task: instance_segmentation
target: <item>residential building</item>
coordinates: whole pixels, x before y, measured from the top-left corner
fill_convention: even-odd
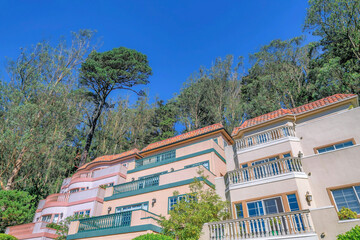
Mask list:
[[[100,215],[102,208],[106,187],[108,187],[125,182],[128,165],[134,164],[135,160],[140,158],[137,148],[130,151],[115,155],[104,156],[97,158],[91,162],[86,164],[79,168],[75,174],[71,177],[64,179],[61,188],[60,193],[50,195],[45,199],[40,201],[39,203],[32,223],[15,226],[7,228],[6,233],[10,234],[20,239],[35,239],[40,240],[53,239],[57,237],[55,230],[45,227],[49,223],[57,223],[72,215],[95,216]]]
[[[360,214],[360,124],[360,109],[358,105],[358,96],[351,94],[338,94],[292,109],[282,109],[245,121],[233,131],[232,136],[235,142],[233,146],[226,146],[227,173],[224,177],[216,179],[217,192],[231,203],[232,220],[205,224],[204,229],[204,234],[201,239],[330,239],[336,239],[336,235],[349,230],[360,223],[359,219],[339,220],[337,213],[344,206]]]
[[[198,173],[200,167],[208,178],[205,182],[207,188],[215,185],[215,178],[226,175],[226,164],[224,147],[233,143],[232,139],[220,123],[209,126],[154,143],[147,146],[138,153],[143,157],[135,161],[135,164],[129,166],[127,173],[126,183],[115,185],[106,189],[101,215],[73,222],[70,228],[68,239],[122,239],[127,240],[146,233],[160,232],[161,229],[156,220],[161,215],[167,217],[171,208],[180,200],[186,198],[186,194],[190,192],[189,185],[193,182],[195,177],[200,177]]]

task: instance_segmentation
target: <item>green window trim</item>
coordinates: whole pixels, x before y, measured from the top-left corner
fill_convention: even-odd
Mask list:
[[[210,148],[210,149],[205,150],[187,155],[177,158],[163,161],[150,164],[138,167],[135,167],[135,169],[126,171],[128,174],[140,171],[151,168],[159,166],[164,165],[178,161],[179,161],[190,158],[213,152],[214,153],[225,163],[227,163],[226,162],[225,158],[220,155],[214,148]]]
[[[129,192],[114,194],[112,196],[106,197],[105,196],[104,201],[108,201],[121,198],[137,195],[145,193],[157,191],[165,189],[172,188],[179,186],[186,185],[191,183],[194,182],[194,178],[192,178],[190,179],[184,180],[176,182],[158,186],[154,186],[147,188],[145,188]],[[201,177],[197,177],[198,180],[203,181],[209,186],[213,188],[215,188],[215,185],[208,180]]]
[[[146,210],[147,209],[142,209],[128,210],[129,211],[143,210],[148,212],[149,206],[149,201],[144,201],[146,202],[141,202],[127,205],[119,206],[115,208],[115,213],[117,213],[118,209],[130,207],[138,205],[146,205],[148,209]]]
[[[173,206],[177,204],[180,200],[181,202],[185,197],[185,201],[187,202],[190,200],[187,198],[191,197],[189,193],[185,194],[181,194],[173,196],[168,197],[168,214],[172,209],[173,211]]]
[[[155,163],[162,162],[168,160],[175,159],[176,157],[176,150],[172,150],[146,157],[142,159],[136,160],[135,164],[137,168],[138,167],[154,164],[152,163]]]
[[[168,173],[168,171],[165,171],[157,173],[144,176],[138,178],[138,180],[142,180],[146,178],[155,177],[153,176],[158,176]]]
[[[210,171],[210,167],[209,160],[205,161],[204,161],[188,165],[184,166],[184,169],[194,167],[201,166],[201,165],[205,167],[206,169]]]

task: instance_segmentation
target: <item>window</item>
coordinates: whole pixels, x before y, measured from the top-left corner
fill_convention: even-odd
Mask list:
[[[291,154],[289,153],[285,153],[287,154],[283,154],[283,158],[290,157],[291,157]]]
[[[171,151],[166,152],[156,155],[144,158],[136,161],[136,167],[137,167],[149,164],[163,161],[171,159],[174,159],[176,154],[175,155],[175,150],[171,150]]]
[[[74,193],[79,191],[79,188],[75,188],[77,189],[72,189],[71,188],[70,193]]]
[[[291,195],[287,195],[287,199],[289,204],[290,210],[291,211],[296,211],[300,210],[297,200],[296,195],[294,194],[289,194]]]
[[[190,200],[194,200],[194,197],[186,194],[182,194],[184,195],[180,195],[169,197],[168,202],[168,210],[172,210],[174,209],[174,205],[175,205],[179,202],[183,200],[184,201],[189,202]]]
[[[57,223],[59,219],[59,214],[55,214],[52,221],[53,223]]]
[[[240,219],[238,218],[242,218],[244,217],[242,204],[240,203],[236,204],[235,205],[235,209],[237,218]]]
[[[143,177],[139,177],[138,180],[141,180],[149,178],[158,176],[168,173],[168,171],[164,171],[162,172],[153,174],[144,176]]]
[[[76,216],[80,216],[78,215],[83,216],[90,216],[90,210],[82,210],[80,211],[74,212],[75,217]]]
[[[340,211],[342,207],[345,207],[350,209],[355,212],[360,213],[360,201],[359,196],[360,198],[360,186],[352,186],[354,187],[344,188],[345,189],[332,190],[332,192],[338,211]]]
[[[336,150],[339,149],[340,149],[352,146],[354,145],[354,143],[351,139],[350,141],[346,141],[341,143],[335,144],[328,146],[320,148],[317,149],[318,154],[319,153],[323,153]]]
[[[266,199],[247,203],[248,210],[249,216],[250,217],[260,216],[268,214],[274,214],[284,212],[283,206],[282,204],[281,197],[276,197],[274,198]]]
[[[142,209],[144,210],[148,210],[148,202],[143,202],[145,203],[139,203],[131,205],[117,207],[115,210],[116,213],[122,212],[126,212],[131,211]]]
[[[216,144],[218,144],[218,140],[219,139],[215,138],[213,139]]]
[[[51,217],[53,215],[44,215],[46,216],[42,216],[42,220],[43,222],[47,222],[50,223]]]
[[[84,191],[85,189],[85,187],[84,187],[80,189],[82,190],[80,191]]]
[[[203,161],[205,162],[201,162],[185,166],[184,168],[189,168],[199,166],[201,165],[205,167],[206,169],[210,170],[209,167],[209,161]]]

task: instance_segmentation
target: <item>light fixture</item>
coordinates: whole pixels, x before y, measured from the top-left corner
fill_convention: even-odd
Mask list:
[[[63,213],[61,213],[60,216],[61,220],[63,217]]]
[[[154,207],[154,205],[156,202],[156,198],[153,198],[152,201],[152,207]]]
[[[108,214],[110,214],[112,208],[111,207],[107,207],[109,208],[106,210],[108,210]]]
[[[174,168],[171,168],[170,171],[173,172],[174,172]]]
[[[307,191],[305,197],[306,197],[306,201],[307,201],[309,205],[312,200],[312,195]]]
[[[135,181],[135,178],[133,176],[132,181]]]
[[[301,158],[303,157],[303,153],[300,151],[299,150],[298,157]]]

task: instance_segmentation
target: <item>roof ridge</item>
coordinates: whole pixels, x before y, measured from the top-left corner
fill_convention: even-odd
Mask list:
[[[296,115],[329,105],[354,96],[358,96],[355,94],[340,94],[338,93],[309,103],[301,105],[302,106],[295,107],[291,109],[287,109],[281,108],[277,110],[249,119],[245,120],[239,127],[234,128],[233,133],[232,131],[232,136],[237,134],[240,130],[240,129],[244,129],[251,126],[257,125],[264,122],[283,116],[291,114],[292,115]],[[275,114],[277,113],[282,113],[280,114]]]

